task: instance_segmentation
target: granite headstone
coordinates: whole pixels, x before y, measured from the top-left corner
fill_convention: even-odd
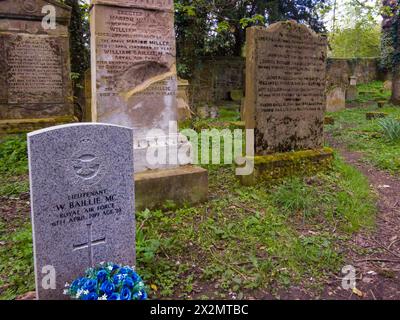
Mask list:
[[[65,283],[84,275],[85,270],[102,262],[112,262],[131,266],[135,266],[135,223],[133,165],[133,129],[111,125],[95,124],[70,124],[41,130],[28,134],[28,141],[31,197],[31,211],[33,230],[36,285],[37,299],[64,299],[63,291]]]

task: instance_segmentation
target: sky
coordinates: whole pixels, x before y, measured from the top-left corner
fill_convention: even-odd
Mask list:
[[[345,5],[350,1],[348,0],[337,0],[336,17],[339,23],[341,19],[342,21],[345,17],[346,11],[346,7]],[[326,26],[329,31],[332,29],[333,12],[333,8],[325,17],[324,21]],[[362,2],[366,2],[366,4],[372,5],[376,2],[374,0],[370,0],[364,1],[366,0],[359,0]],[[376,18],[377,22],[380,23],[382,19],[379,15]],[[331,0],[332,2],[335,0]]]

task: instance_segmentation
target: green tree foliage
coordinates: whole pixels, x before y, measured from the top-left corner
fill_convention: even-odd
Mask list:
[[[191,70],[200,56],[240,56],[245,42],[245,29],[250,26],[257,25],[267,25],[278,21],[292,19],[308,25],[316,31],[324,31],[324,26],[320,18],[320,10],[325,7],[328,1],[323,0],[226,0],[175,0],[175,23],[177,39],[178,72],[184,76],[190,76]]]
[[[341,4],[343,10],[341,17],[332,17],[337,22],[329,35],[330,45],[331,50],[330,55],[336,58],[353,58],[376,57],[380,57],[381,33],[381,28],[380,23],[376,20],[380,12],[380,5],[379,0],[374,4],[370,1],[352,0],[348,0]]]
[[[76,83],[83,79],[83,74],[89,67],[89,58],[90,54],[89,45],[90,38],[88,14],[89,10],[89,6],[87,2],[83,0],[64,0],[65,4],[71,7],[71,18],[69,30],[70,36],[70,45],[71,67],[73,78]]]
[[[368,25],[358,21],[355,26],[351,28],[344,28],[336,31],[333,37],[331,34],[330,44],[332,51],[330,56],[337,58],[352,58],[375,57],[380,57],[380,43],[381,29],[379,25],[368,24]]]

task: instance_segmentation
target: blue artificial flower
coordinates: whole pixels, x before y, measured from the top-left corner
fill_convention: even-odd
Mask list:
[[[112,295],[108,297],[108,300],[120,300],[120,295],[117,293],[113,293]]]
[[[128,274],[129,273],[129,269],[124,267],[120,269],[119,272],[121,274]]]
[[[104,293],[108,295],[111,295],[115,290],[115,286],[112,282],[108,281],[105,281],[101,286],[100,290]]]
[[[132,278],[128,277],[126,277],[123,282],[123,286],[129,288],[129,289],[133,289],[134,285],[134,282]]]
[[[97,274],[97,278],[100,283],[103,283],[106,279],[108,274],[107,273],[105,270],[100,270]]]
[[[87,295],[83,297],[83,300],[98,300],[98,296],[97,293],[93,292],[92,292]]]
[[[141,292],[141,294],[139,298],[139,300],[147,300],[148,296],[145,290],[143,289],[139,292]]]
[[[70,288],[73,289],[78,289],[84,285],[87,280],[86,278],[82,277],[77,279],[71,284]]]
[[[91,292],[95,290],[97,286],[97,281],[92,279],[87,279],[85,283],[84,284],[82,289]]]
[[[116,264],[113,264],[112,269],[112,271],[114,271],[120,268],[120,266]]]
[[[142,281],[141,277],[135,272],[134,273],[133,271],[131,276],[134,282],[138,282]]]
[[[122,289],[120,295],[120,300],[131,300],[132,294],[130,289],[126,287]]]
[[[147,300],[148,297],[146,291],[143,289],[139,291],[134,293],[132,296],[133,298],[133,300]]]
[[[113,283],[117,286],[120,284],[123,278],[121,275],[114,275],[113,279]]]

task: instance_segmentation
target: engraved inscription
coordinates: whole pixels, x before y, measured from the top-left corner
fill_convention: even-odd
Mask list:
[[[258,81],[258,107],[265,112],[308,111],[320,111],[324,110],[325,99],[323,94],[324,86],[325,66],[323,50],[324,50],[324,43],[317,38],[311,38],[304,35],[287,33],[285,34],[273,34],[261,37],[257,39],[258,51],[258,61],[257,66],[260,75]],[[318,49],[322,50],[316,55],[315,53]]]
[[[8,103],[12,104],[21,103],[47,103],[50,101],[53,103],[63,103],[63,87],[62,72],[61,49],[60,44],[56,38],[45,36],[16,35],[11,37],[6,40],[6,59],[8,67],[7,77],[8,91]]]
[[[254,97],[249,106],[254,113],[255,137],[256,153],[262,155],[277,152],[287,152],[296,150],[320,148],[323,144],[323,121],[325,106],[325,77],[326,39],[316,34],[305,26],[292,22],[279,22],[265,29],[261,28],[255,28],[249,29],[249,52],[247,62],[247,79],[249,86],[248,97]]]
[[[53,227],[65,226],[84,221],[91,225],[92,223],[103,216],[108,216],[119,215],[123,213],[117,195],[111,193],[106,188],[101,190],[98,190],[66,195],[66,201],[55,205],[52,215],[55,218],[49,223]],[[79,247],[84,245],[76,245]]]
[[[102,3],[106,3],[125,6],[129,6],[143,8],[149,9],[164,10],[172,10],[173,8],[173,0],[96,0],[97,2]]]
[[[122,91],[131,90],[144,84],[150,79],[169,72],[174,63],[175,51],[175,40],[173,34],[173,15],[168,12],[155,12],[138,9],[116,9],[111,12],[106,11],[102,16],[103,20],[96,31],[96,47],[98,52],[96,56],[97,74],[102,77],[98,81],[98,93],[100,97],[116,96]],[[155,95],[163,95],[170,90],[161,85],[152,88],[151,93]]]

